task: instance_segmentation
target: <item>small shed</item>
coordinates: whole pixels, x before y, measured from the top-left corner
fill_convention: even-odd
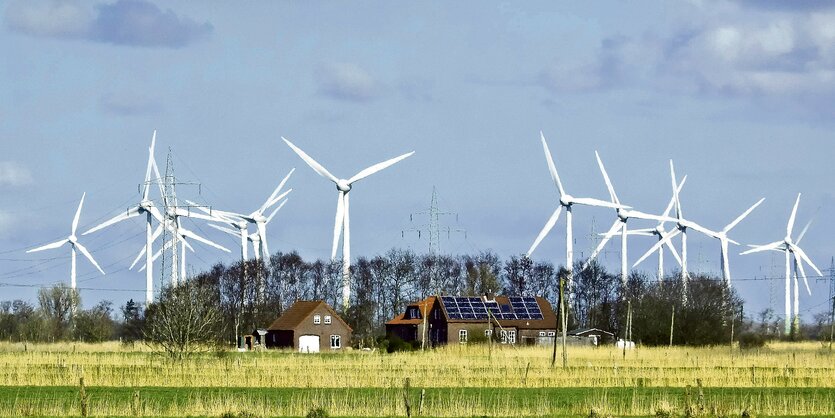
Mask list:
[[[603,344],[609,344],[614,342],[615,338],[614,334],[610,332],[596,328],[584,328],[567,332],[568,336],[583,338],[587,338],[592,340],[593,345],[597,346]]]
[[[315,301],[297,301],[267,328],[265,338],[265,347],[270,348],[292,348],[300,352],[311,353],[323,351],[338,351],[350,346],[352,329],[336,312],[332,307],[322,300]]]

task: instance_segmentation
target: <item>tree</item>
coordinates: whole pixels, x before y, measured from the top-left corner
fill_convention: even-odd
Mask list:
[[[184,282],[175,287],[170,286],[163,288],[158,301],[150,305],[146,312],[146,324],[143,335],[150,343],[159,347],[172,359],[181,360],[194,353],[210,348],[218,343],[222,337],[222,319],[218,309],[219,299],[217,289],[208,282],[201,282],[195,278]]]
[[[142,332],[144,325],[144,317],[142,307],[131,298],[121,309],[122,315],[122,321],[119,326],[117,334],[124,344],[132,344],[137,341],[141,340],[143,336]]]
[[[62,283],[46,288],[41,288],[38,293],[38,297],[39,307],[41,312],[48,324],[48,334],[50,339],[54,341],[63,340],[67,339],[70,335],[70,324],[72,317],[72,313],[76,311],[80,304],[80,298],[77,291]]]
[[[73,322],[73,336],[75,340],[87,342],[100,342],[108,340],[112,338],[115,332],[115,323],[112,317],[112,302],[105,300],[99,303],[91,309],[78,311],[75,316]]]

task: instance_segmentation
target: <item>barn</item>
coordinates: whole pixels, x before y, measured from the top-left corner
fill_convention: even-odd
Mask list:
[[[490,338],[502,344],[543,345],[553,344],[556,333],[557,319],[549,302],[540,297],[503,296],[489,297],[433,296],[407,306],[404,312],[385,324],[387,334],[409,342],[426,340],[432,346],[451,343],[463,343],[485,341]]]
[[[339,351],[350,346],[352,329],[336,312],[332,307],[322,300],[315,301],[297,301],[268,327],[265,340],[267,348],[291,348],[297,351],[309,353],[324,351]]]

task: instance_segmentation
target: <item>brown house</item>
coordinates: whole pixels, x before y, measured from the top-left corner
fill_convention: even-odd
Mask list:
[[[489,338],[503,344],[547,345],[553,343],[556,333],[556,317],[549,302],[542,297],[516,297],[500,296],[490,299],[486,297],[465,297],[442,296],[433,297],[408,305],[405,312],[386,323],[386,332],[405,341],[425,341],[431,345],[485,341]]]
[[[316,301],[297,301],[267,328],[266,341],[266,348],[292,348],[300,352],[338,351],[350,346],[352,329],[329,305],[321,300]]]

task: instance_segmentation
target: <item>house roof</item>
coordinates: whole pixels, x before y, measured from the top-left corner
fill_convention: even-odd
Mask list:
[[[421,318],[411,319],[405,319],[406,315],[406,312],[400,314],[393,319],[385,323],[385,325],[417,325],[422,323],[424,318],[428,317],[429,312],[434,304],[436,299],[436,296],[430,296],[423,300],[412,303],[406,306],[406,310],[408,313],[408,309],[414,307],[419,307],[421,314]]]
[[[556,329],[557,318],[550,304],[546,299],[539,297],[535,297],[536,301],[540,308],[542,315],[542,319],[495,319],[501,327],[513,327],[523,329]],[[447,312],[442,299],[432,296],[424,300],[407,305],[407,312],[409,307],[420,306],[423,315],[427,315],[437,300],[440,307],[447,323],[485,323],[485,319],[465,319],[451,318]],[[406,313],[401,313],[393,319],[387,322],[386,325],[416,325],[422,323],[422,319],[406,319]],[[496,296],[495,301],[502,305],[510,305],[510,299],[506,296]]]
[[[352,331],[351,327],[323,300],[316,300],[314,301],[297,301],[269,326],[268,330],[274,331],[283,330],[293,330],[306,320],[315,310],[321,306],[325,308],[333,317],[341,322],[347,328]]]
[[[568,335],[577,336],[575,335],[589,334],[591,333],[606,334],[610,336],[614,336],[614,334],[613,333],[596,328],[581,328],[583,329],[578,329],[568,332]]]

